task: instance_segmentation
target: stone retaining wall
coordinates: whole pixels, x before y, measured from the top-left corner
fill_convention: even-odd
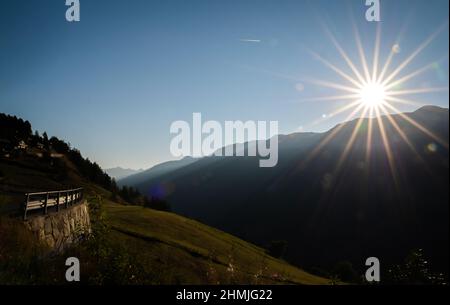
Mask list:
[[[91,229],[88,209],[86,200],[84,202],[70,207],[67,209],[62,208],[59,212],[55,212],[44,215],[39,215],[31,216],[25,221],[25,225],[37,236],[39,240],[48,246],[54,251],[59,252],[63,250],[76,241],[77,238],[82,234],[90,232]]]

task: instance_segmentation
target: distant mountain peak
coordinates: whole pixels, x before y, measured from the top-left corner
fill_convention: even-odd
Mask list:
[[[421,107],[415,111],[414,111],[415,113],[422,112],[447,112],[450,110],[447,108],[445,108],[433,105],[426,105]]]
[[[117,167],[113,167],[115,168],[105,169],[105,171],[106,173],[113,178],[117,180],[122,179],[129,176],[139,173],[143,171],[143,169],[138,169],[138,170],[127,168]]]

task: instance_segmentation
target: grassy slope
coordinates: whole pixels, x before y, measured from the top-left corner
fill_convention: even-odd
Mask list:
[[[107,218],[112,230],[113,237],[116,241],[126,245],[132,251],[139,254],[141,259],[146,262],[143,266],[148,266],[150,272],[155,272],[155,261],[161,267],[156,271],[161,282],[165,284],[165,279],[171,283],[176,282],[186,284],[214,284],[218,283],[233,284],[245,284],[249,283],[260,284],[329,284],[330,280],[311,275],[280,260],[268,256],[264,250],[230,235],[197,222],[171,213],[162,212],[134,206],[124,206],[110,203],[106,205]]]
[[[311,275],[283,261],[275,259],[265,254],[264,250],[230,235],[197,222],[171,213],[161,212],[140,207],[120,205],[106,200],[107,219],[111,227],[111,240],[136,254],[152,283],[169,284],[181,283],[188,284],[220,283],[257,284],[329,284],[330,280]],[[0,168],[2,175],[0,179],[0,215],[19,209],[25,192],[63,189],[68,186],[84,187],[89,195],[100,195],[104,198],[110,198],[110,193],[102,188],[84,181],[69,160],[64,159],[68,172],[68,177],[63,181],[59,180],[57,173],[52,173],[52,168],[43,165],[36,159],[10,161],[0,160]]]

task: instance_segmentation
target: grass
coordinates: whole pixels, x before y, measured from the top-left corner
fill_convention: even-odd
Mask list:
[[[80,176],[71,163],[63,159],[69,172],[63,180],[51,167],[43,165],[39,160],[25,158],[18,160],[0,160],[0,233],[4,238],[0,238],[0,258],[3,262],[0,266],[0,283],[47,284],[64,282],[64,258],[68,256],[77,256],[83,262],[82,271],[88,284],[280,284],[331,284],[330,280],[309,274],[281,260],[273,258],[266,254],[265,250],[225,233],[192,220],[174,214],[136,206],[121,205],[107,200],[112,195],[102,188],[88,182]],[[18,220],[10,221],[6,215],[19,209],[25,192],[63,189],[69,186],[85,187],[89,202],[93,203],[98,196],[103,198],[102,210],[106,217],[107,230],[86,244],[72,249],[60,256],[47,258],[39,254],[43,251],[30,234],[24,231]]]
[[[106,218],[111,230],[112,240],[123,245],[140,260],[142,268],[148,268],[148,272],[154,275],[157,283],[162,284],[171,284],[175,283],[186,284],[314,284],[331,284],[330,280],[312,275],[290,265],[282,260],[276,259],[266,254],[264,250],[235,237],[192,220],[170,213],[133,206],[124,206],[108,202],[105,206]]]
[[[93,230],[93,235],[79,244],[58,255],[48,255],[50,249],[43,247],[18,219],[0,216],[0,284],[58,284],[65,284],[65,258],[73,256],[79,258],[81,263],[82,284],[99,285],[124,285],[219,284],[331,284],[330,280],[309,274],[281,260],[268,256],[264,250],[230,235],[197,222],[174,214],[135,206],[125,206],[103,199],[99,195],[88,198]]]

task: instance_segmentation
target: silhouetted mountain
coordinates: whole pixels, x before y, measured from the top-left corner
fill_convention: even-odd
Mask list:
[[[186,157],[182,159],[174,161],[170,161],[159,164],[149,169],[130,176],[124,178],[117,182],[120,186],[129,185],[138,185],[159,176],[176,170],[186,166],[198,160],[191,157]]]
[[[107,169],[105,171],[108,175],[116,180],[116,181],[130,176],[141,172],[143,171],[142,169],[138,170],[130,169],[125,169],[121,167],[117,167],[113,168]]]
[[[157,194],[170,202],[173,211],[196,219],[264,246],[275,240],[285,240],[288,244],[286,258],[290,261],[308,267],[329,267],[339,261],[348,260],[357,268],[363,269],[366,257],[377,256],[384,266],[399,262],[411,249],[423,248],[437,268],[448,270],[449,199],[449,164],[448,160],[449,116],[448,109],[429,106],[410,113],[361,120],[358,132],[354,132],[358,120],[339,125],[325,133],[299,133],[279,136],[279,164],[273,168],[258,168],[258,157],[207,157],[175,170],[152,176],[146,180],[126,181],[144,193],[152,195]],[[368,132],[372,127],[370,155],[367,154]],[[384,132],[380,132],[379,125],[384,126]],[[348,144],[354,133],[354,140],[352,144]]]

